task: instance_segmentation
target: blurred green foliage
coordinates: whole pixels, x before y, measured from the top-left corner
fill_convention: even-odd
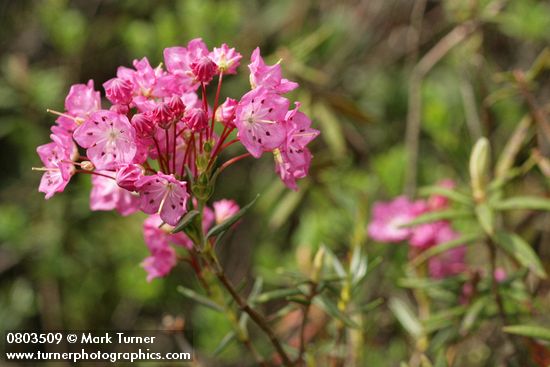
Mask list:
[[[227,80],[224,93],[240,95],[247,86],[246,58],[258,44],[271,62],[282,58],[286,76],[302,84],[295,94],[322,134],[313,147],[314,159],[310,177],[302,182],[300,192],[288,192],[276,178],[269,158],[241,162],[230,172],[224,173],[216,197],[234,198],[242,205],[261,192],[253,213],[228,237],[221,252],[231,278],[249,290],[252,276],[261,275],[270,285],[281,283],[280,268],[306,270],[310,258],[322,244],[344,257],[355,228],[373,201],[391,197],[403,192],[408,153],[404,142],[409,76],[416,59],[411,24],[412,1],[401,0],[291,1],[216,0],[142,1],[33,0],[0,2],[0,71],[0,329],[144,329],[160,326],[164,314],[184,317],[199,352],[210,356],[230,327],[218,314],[192,304],[175,291],[179,284],[195,289],[197,281],[185,266],[177,267],[168,278],[147,283],[139,262],[148,254],[140,233],[143,215],[123,218],[114,213],[89,212],[89,177],[75,177],[66,191],[46,202],[37,191],[40,175],[29,170],[40,163],[34,148],[46,142],[54,116],[46,114],[46,108],[61,110],[69,85],[94,79],[97,88],[114,74],[118,65],[130,65],[132,59],[147,56],[153,65],[162,61],[162,50],[168,46],[186,44],[190,38],[202,37],[211,48],[224,42],[244,53],[241,75]],[[495,1],[427,1],[418,51],[421,57],[457,24],[473,19],[482,23],[472,36],[445,55],[423,82],[419,169],[419,183],[431,184],[445,177],[467,184],[467,161],[471,146],[479,134],[494,137],[497,151],[525,112],[521,99],[499,82],[497,74],[517,68],[526,70],[550,40],[550,5],[547,1],[523,0]],[[408,357],[407,338],[384,301],[403,292],[397,285],[407,259],[406,248],[368,244],[369,259],[383,258],[384,262],[372,272],[362,294],[365,304],[379,298],[385,303],[368,314],[365,323],[364,366],[396,366]],[[472,343],[460,366],[488,366],[497,361],[486,343]],[[233,345],[219,356],[219,365],[243,365],[237,347]],[[543,75],[539,94],[549,97],[547,74]],[[507,96],[490,105],[484,102],[500,93]],[[486,9],[500,8],[496,14]]]

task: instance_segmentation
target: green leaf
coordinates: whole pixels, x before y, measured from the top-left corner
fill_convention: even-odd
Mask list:
[[[471,304],[462,320],[460,328],[460,334],[465,335],[469,332],[477,320],[478,320],[479,316],[489,302],[490,299],[487,297],[481,297]]]
[[[297,295],[301,295],[303,293],[297,288],[290,289],[279,289],[263,293],[254,298],[254,303],[263,303],[268,302],[273,300]]]
[[[333,303],[330,299],[323,295],[314,298],[313,303],[324,310],[327,314],[343,322],[346,326],[357,329],[359,328],[359,325],[354,321],[338,309],[337,305]]]
[[[491,207],[485,203],[480,203],[482,204],[477,205],[475,209],[476,215],[479,223],[482,228],[488,235],[492,236],[494,233],[494,213]]]
[[[350,263],[350,271],[352,279],[352,284],[355,285],[357,284],[366,276],[368,267],[368,261],[367,256],[363,256],[361,249],[358,245],[354,249],[352,257]]]
[[[540,340],[550,341],[550,329],[548,328],[535,325],[512,325],[503,327],[503,331],[509,333],[529,337],[536,339],[542,339]]]
[[[240,210],[236,214],[210,229],[206,236],[207,239],[213,236],[215,236],[225,232],[234,224],[244,216],[244,215],[256,201],[260,195],[257,195],[252,201]]]
[[[419,192],[421,196],[438,195],[444,196],[452,201],[466,205],[470,206],[474,205],[472,199],[467,195],[459,192],[455,190],[446,188],[439,186],[425,186],[427,187],[420,188]]]
[[[346,277],[346,273],[343,266],[340,261],[334,253],[327,246],[325,249],[327,258],[328,258],[337,275],[341,278],[345,278]]]
[[[481,237],[481,233],[474,233],[470,234],[464,235],[456,239],[436,245],[422,252],[412,260],[411,264],[414,266],[421,264],[430,258],[434,256],[438,255],[451,249],[462,245],[466,245],[471,243]]]
[[[520,209],[537,210],[541,210],[550,211],[550,199],[542,197],[530,196],[518,196],[493,203],[492,206],[497,210],[511,210]]]
[[[389,303],[389,307],[405,330],[412,336],[416,339],[422,336],[424,332],[421,323],[411,309],[409,305],[400,299],[396,298],[391,298]]]
[[[203,296],[188,288],[182,286],[178,286],[177,291],[186,297],[204,306],[216,311],[220,312],[224,311],[223,307],[219,305],[211,300]]]
[[[180,221],[172,231],[172,233],[177,233],[183,231],[193,220],[196,216],[200,214],[199,211],[195,210],[191,210],[184,215]]]
[[[538,257],[529,244],[519,236],[513,233],[499,232],[495,236],[495,242],[508,253],[516,259],[519,263],[535,272],[540,278],[546,278],[547,275]]]
[[[466,210],[443,210],[439,211],[429,212],[419,216],[413,220],[404,224],[400,227],[409,227],[441,220],[449,220],[462,218],[466,218],[472,216],[473,212]]]
[[[228,347],[230,343],[236,339],[236,335],[235,331],[230,331],[229,333],[224,336],[216,348],[213,353],[213,356],[216,357]]]

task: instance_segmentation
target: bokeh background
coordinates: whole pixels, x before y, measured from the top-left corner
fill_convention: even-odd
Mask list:
[[[421,89],[422,102],[417,181],[419,185],[449,178],[467,184],[467,159],[473,142],[483,133],[502,143],[525,112],[520,98],[507,98],[504,102],[484,103],[498,90],[505,89],[499,73],[516,68],[527,69],[550,40],[550,4],[546,1],[524,0],[453,0],[431,1],[394,0],[297,1],[207,0],[151,1],[128,0],[56,0],[0,1],[0,330],[107,329],[136,330],[159,327],[168,316],[180,317],[194,334],[193,343],[205,356],[212,352],[229,329],[222,316],[195,306],[175,290],[179,284],[196,289],[196,280],[184,265],[176,268],[168,278],[147,283],[140,263],[148,254],[141,235],[142,214],[124,218],[115,213],[89,211],[90,177],[75,177],[65,192],[47,201],[37,191],[40,175],[30,169],[41,164],[34,149],[48,141],[49,129],[55,118],[46,109],[61,110],[69,85],[94,79],[97,90],[118,68],[146,55],[154,66],[161,62],[164,47],[182,45],[199,36],[212,48],[224,42],[238,49],[244,56],[239,75],[227,79],[223,94],[240,96],[246,89],[248,78],[246,66],[251,51],[258,45],[271,63],[281,59],[287,78],[299,81],[302,87],[293,92],[322,134],[311,148],[315,156],[309,178],[302,181],[298,192],[290,192],[277,180],[270,157],[243,161],[224,173],[215,198],[235,198],[242,206],[260,192],[261,197],[250,214],[228,238],[221,251],[231,279],[248,287],[252,276],[262,276],[269,285],[279,283],[278,268],[307,269],[311,255],[323,243],[339,254],[344,253],[355,230],[365,227],[371,202],[403,193],[406,176],[411,174],[411,146],[405,144],[410,78],[415,63],[455,27],[473,20],[477,28],[443,57],[427,75]],[[380,298],[383,304],[366,317],[365,366],[394,366],[407,357],[407,338],[383,302],[399,290],[396,283],[408,254],[405,247],[368,245],[368,257],[383,259],[365,284],[364,303]],[[490,351],[482,344],[473,346],[463,366],[491,365]],[[239,349],[233,346],[220,355],[214,365],[242,366]],[[542,99],[549,94],[548,82],[539,88]]]

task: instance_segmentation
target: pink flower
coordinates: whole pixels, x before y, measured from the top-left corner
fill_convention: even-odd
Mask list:
[[[229,48],[225,43],[219,48],[213,48],[213,50],[210,54],[210,58],[215,62],[219,70],[225,74],[235,74],[238,66],[242,57],[240,53],[236,52],[234,48]]]
[[[106,93],[106,97],[114,104],[129,104],[132,100],[133,84],[128,80],[117,78],[112,78],[103,84]]]
[[[142,263],[142,266],[148,274],[147,277],[147,281],[150,282],[154,279],[159,277],[163,277],[167,275],[177,263],[177,257],[174,249],[168,246],[157,250],[152,253],[152,256],[147,257]]]
[[[101,99],[100,92],[94,90],[94,84],[93,80],[89,80],[87,84],[76,84],[71,86],[68,94],[65,100],[65,109],[68,111],[70,115],[83,119],[87,117],[92,113],[99,110],[101,107]]]
[[[379,242],[386,242],[395,243],[408,239],[412,232],[409,227],[400,227],[412,220],[425,210],[425,203],[421,201],[412,202],[404,196],[400,196],[389,202],[376,202],[373,207],[372,220],[368,227],[368,233],[373,239]]]
[[[311,120],[303,113],[298,111],[300,104],[296,102],[296,108],[288,112],[285,119],[286,137],[285,141],[279,148],[281,154],[275,154],[276,171],[285,184],[291,189],[296,190],[296,179],[305,177],[308,174],[310,162],[312,157],[310,152],[305,146],[319,135],[319,131],[311,128]]]
[[[461,274],[466,270],[465,258],[466,252],[466,246],[460,246],[451,249],[439,255],[429,258],[428,267],[430,276],[435,279],[440,279]]]
[[[234,215],[240,210],[239,206],[236,202],[232,200],[222,199],[222,200],[214,202],[213,205],[215,217],[216,224],[219,224],[228,219]]]
[[[139,208],[139,197],[124,189],[118,186],[114,178],[112,179],[97,175],[92,175],[92,188],[90,196],[90,208],[94,211],[104,211],[117,210],[121,215],[126,216],[135,213]],[[98,173],[101,173],[105,175],[114,176],[114,172],[106,171],[102,171]]]
[[[162,220],[171,225],[176,225],[186,211],[186,206],[189,195],[187,192],[186,182],[179,181],[172,175],[167,175],[160,172],[155,175],[142,177],[137,183],[136,186],[140,194],[142,211],[149,214],[159,213]]]
[[[447,207],[449,203],[449,199],[445,196],[439,195],[433,195],[428,199],[428,204],[431,210],[436,210],[443,209]],[[441,181],[436,185],[444,188],[449,189],[453,189],[456,185],[454,181],[450,179],[446,179]]]
[[[39,187],[39,192],[46,193],[45,198],[49,200],[55,193],[63,191],[75,171],[72,161],[78,157],[78,153],[77,148],[71,138],[66,135],[59,135],[51,134],[52,142],[38,147],[37,152],[44,165],[44,169],[39,169],[44,171]]]
[[[267,91],[265,88],[260,87],[249,92],[242,98],[237,107],[235,113],[235,124],[238,130],[238,138],[253,157],[258,158],[266,151],[271,151],[281,145],[284,141],[286,137],[286,130],[283,122],[289,106],[289,101],[285,98],[273,93]]]
[[[283,94],[298,88],[298,84],[287,80],[282,77],[281,67],[279,63],[269,66],[265,64],[263,59],[260,54],[260,49],[256,47],[251,56],[251,63],[249,64],[250,74],[250,82],[253,89],[260,87],[263,87],[270,91]]]
[[[209,53],[208,49],[204,43],[199,37],[190,41],[186,47],[172,47],[164,49],[164,59],[168,72],[179,77],[180,81],[180,84],[184,85],[186,89],[196,88],[197,84],[193,73],[191,69],[191,64],[208,55]]]
[[[152,214],[144,221],[143,228],[143,233],[146,244],[152,253],[159,249],[167,247],[171,244],[175,244],[183,246],[188,249],[192,248],[192,241],[182,232],[174,234],[171,233],[174,227],[167,224],[162,220],[158,214]]]
[[[116,175],[116,182],[118,186],[126,190],[132,191],[136,191],[136,183],[144,174],[144,170],[142,166],[135,164],[122,164],[118,169]]]
[[[312,156],[310,152],[307,148],[302,148],[299,153],[293,154],[291,159],[287,153],[277,149],[273,150],[275,163],[275,171],[286,186],[291,189],[297,191],[298,187],[295,180],[306,177],[308,172],[310,163]],[[299,159],[300,163],[296,164]]]
[[[87,156],[97,169],[114,169],[118,165],[124,163],[131,163],[136,153],[135,132],[127,117],[111,111],[102,110],[92,114],[86,121],[75,130],[74,134],[74,138],[80,146],[87,148]]]
[[[230,98],[226,98],[225,102],[219,106],[216,112],[216,121],[219,121],[228,126],[234,126],[235,110],[238,104],[237,100]]]
[[[493,275],[496,282],[499,283],[505,282],[508,276],[507,273],[503,268],[499,267],[497,268],[496,268]]]

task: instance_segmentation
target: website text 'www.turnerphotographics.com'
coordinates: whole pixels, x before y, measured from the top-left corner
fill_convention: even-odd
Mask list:
[[[194,356],[188,339],[181,332],[141,331],[128,331],[88,332],[84,331],[52,332],[40,333],[24,331],[11,331],[4,334],[4,361],[31,361],[35,362],[60,361],[76,362],[90,361],[114,363],[120,362],[191,361]]]

